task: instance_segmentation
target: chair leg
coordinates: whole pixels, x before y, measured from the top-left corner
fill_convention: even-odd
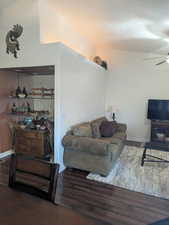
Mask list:
[[[13,188],[11,187],[13,187],[16,180],[16,154],[12,154],[11,156],[9,170],[9,184],[8,182],[9,187]]]
[[[55,196],[57,185],[58,176],[59,172],[59,165],[55,164],[53,164],[52,163],[51,168],[50,183],[48,193],[49,200],[53,202],[55,201]]]

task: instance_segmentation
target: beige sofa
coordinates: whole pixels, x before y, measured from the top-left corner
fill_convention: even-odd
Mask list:
[[[111,170],[114,166],[123,149],[124,145],[124,141],[126,140],[126,130],[127,128],[125,124],[121,124],[117,123],[117,129],[113,137],[107,138],[101,136],[99,128],[101,123],[107,119],[103,117],[87,123],[83,123],[73,127],[64,137],[62,141],[64,148],[64,162],[65,166],[71,168],[75,168],[99,174],[105,176],[107,176]]]

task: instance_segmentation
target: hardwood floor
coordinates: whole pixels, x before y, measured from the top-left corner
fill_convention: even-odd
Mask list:
[[[92,219],[86,217],[70,209],[60,206],[55,205],[50,202],[44,200],[21,192],[16,191],[7,187],[0,185],[0,201],[1,205],[0,216],[0,224],[3,225],[100,225]]]
[[[83,214],[99,220],[104,224],[123,225],[147,225],[159,220],[166,219],[169,215],[169,201],[163,199],[157,198],[140,193],[134,192],[121,188],[102,183],[88,180],[86,178],[87,173],[81,171],[75,170],[66,170],[62,175],[60,183],[60,192],[57,197],[56,201],[60,204],[71,208]]]
[[[9,158],[5,158],[7,159],[0,160],[0,185],[7,186],[8,182],[9,165]]]
[[[169,217],[169,201],[162,199],[150,196],[140,193],[130,191],[125,189],[102,183],[89,180],[86,179],[87,173],[82,171],[76,170],[67,170],[60,174],[59,179],[56,197],[56,203],[67,208],[71,208],[75,212],[79,213],[87,218],[92,219],[94,224],[117,225],[142,225],[155,224],[155,222],[165,219]],[[8,178],[8,161],[0,161],[0,185],[7,186]],[[67,225],[71,224],[75,225],[77,223],[71,223],[71,221],[68,221]],[[30,198],[37,199],[34,197],[30,196]],[[58,206],[56,206],[56,211],[58,210]],[[89,222],[84,225],[90,224]],[[169,224],[168,222],[164,224]]]

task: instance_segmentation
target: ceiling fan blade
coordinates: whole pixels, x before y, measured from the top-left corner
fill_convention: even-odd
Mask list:
[[[165,63],[166,61],[167,60],[163,61],[162,61],[154,65],[159,65]]]
[[[160,59],[166,57],[164,56],[160,56],[158,57],[154,57],[146,58],[143,60],[147,60]]]

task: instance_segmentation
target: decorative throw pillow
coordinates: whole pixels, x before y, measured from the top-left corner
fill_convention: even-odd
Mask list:
[[[100,117],[102,118],[99,118],[95,120],[91,121],[91,125],[92,129],[93,138],[100,138],[101,137],[100,130],[100,126],[103,121],[107,121],[108,120],[104,117]]]
[[[117,123],[112,121],[103,121],[100,126],[100,133],[102,137],[112,137],[116,131],[117,129]]]
[[[73,135],[77,136],[86,137],[92,137],[92,131],[91,127],[89,123],[82,123],[84,124],[80,124],[74,127],[73,127],[72,131],[73,129]]]

